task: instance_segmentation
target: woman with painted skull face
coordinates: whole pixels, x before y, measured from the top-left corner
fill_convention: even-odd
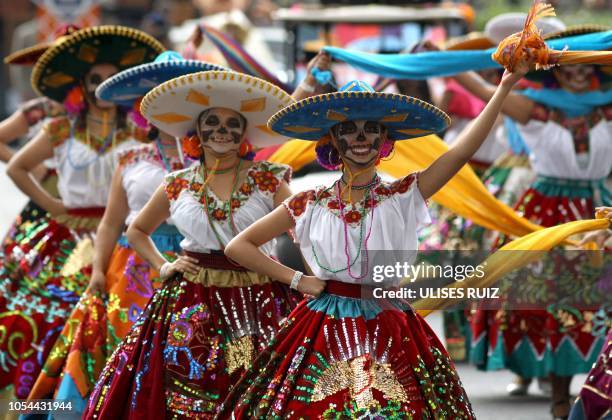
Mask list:
[[[141,104],[142,115],[161,130],[177,136],[186,136],[184,151],[200,158],[200,164],[180,171],[170,173],[128,229],[127,235],[131,245],[149,264],[160,272],[163,285],[154,295],[141,316],[105,367],[89,401],[84,418],[107,418],[164,412],[167,416],[207,418],[214,416],[227,393],[256,356],[274,336],[281,322],[296,305],[300,297],[283,284],[248,270],[224,256],[223,249],[235,235],[272,210],[290,196],[289,186],[290,167],[263,161],[251,162],[252,148],[283,143],[287,138],[267,130],[266,122],[272,114],[293,101],[288,94],[265,81],[246,75],[225,71],[210,71],[181,77],[162,84],[146,95]],[[169,216],[185,239],[180,244],[183,252],[174,262],[167,262],[151,240],[151,234]],[[271,253],[274,243],[273,238],[260,248],[267,256]]]
[[[447,182],[471,157],[481,145],[495,121],[504,100],[515,83],[526,73],[529,62],[520,62],[515,73],[505,75],[493,99],[448,151],[422,172],[410,174],[393,183],[382,182],[375,165],[390,153],[395,141],[414,138],[443,130],[449,123],[448,116],[430,104],[408,96],[376,92],[361,80],[349,83],[338,92],[305,99],[280,111],[269,120],[270,130],[316,142],[318,162],[331,169],[341,168],[343,176],[330,186],[299,193],[285,201],[283,205],[239,234],[226,248],[226,255],[249,268],[277,279],[315,298],[301,303],[289,316],[273,343],[261,354],[224,402],[219,418],[438,418],[473,418],[474,414],[454,367],[442,345],[422,318],[403,299],[386,299],[377,292],[372,271],[371,250],[415,252],[418,248],[417,230],[430,221],[425,201]],[[260,251],[261,246],[275,236],[290,229],[314,275],[303,275],[271,259]]]
[[[526,78],[544,83],[545,88],[537,90],[528,89],[511,93],[502,111],[518,123],[517,127],[530,151],[531,164],[537,178],[515,203],[515,209],[534,222],[547,227],[575,220],[591,218],[596,205],[611,205],[612,196],[605,182],[612,169],[612,92],[607,89],[609,78],[597,65],[570,65],[529,73]],[[600,316],[606,317],[603,308],[566,306],[558,305],[547,310],[492,312],[479,310],[472,319],[473,352],[482,354],[483,366],[489,370],[508,368],[518,375],[514,383],[509,388],[513,394],[526,394],[531,378],[551,375],[552,384],[553,416],[566,417],[570,407],[569,389],[572,375],[589,371],[605,341],[605,333],[599,331],[596,324]],[[571,276],[564,275],[564,264],[552,264],[543,270],[551,277],[542,278],[542,271],[534,271],[528,280],[541,285],[543,280],[556,288],[554,293],[571,294],[582,284],[586,287],[600,275],[586,258],[582,260],[566,261],[575,271]],[[456,76],[458,82],[486,101],[495,88],[472,73]],[[598,25],[569,28],[543,37],[550,39],[608,30]],[[568,279],[566,284],[559,279]]]
[[[127,126],[124,113],[112,104],[92,99],[91,94],[99,83],[119,70],[138,64],[164,49],[157,41],[143,33],[125,27],[101,26],[77,31],[57,42],[42,55],[33,69],[32,84],[36,92],[63,104],[67,114],[47,121],[42,131],[10,160],[7,173],[21,190],[49,214],[30,223],[21,235],[7,248],[0,277],[0,326],[6,339],[0,341],[0,351],[7,356],[0,380],[0,392],[12,390],[17,398],[26,398],[69,314],[87,285],[91,271],[92,240],[106,204],[114,166],[119,152],[137,144],[134,138],[146,134]],[[55,162],[61,199],[53,198],[29,173],[45,160],[50,158]]]
[[[37,399],[55,398],[59,400],[71,399],[74,414],[82,414],[91,391],[107,359],[127,333],[144,308],[156,288],[160,286],[159,274],[130,247],[123,232],[148,201],[168,173],[188,167],[193,160],[185,161],[179,139],[151,127],[139,112],[140,99],[156,84],[182,75],[221,68],[205,62],[184,59],[177,52],[165,51],[152,62],[133,67],[118,73],[103,82],[96,90],[96,96],[101,100],[131,107],[130,119],[141,128],[148,130],[147,143],[122,151],[118,159],[119,164],[115,170],[105,211],[96,233],[94,262],[88,288],[70,315],[66,325],[79,325],[79,328],[65,328],[53,348],[28,398]],[[183,238],[169,218],[150,235],[152,240],[167,259],[173,260],[180,251],[179,243]]]

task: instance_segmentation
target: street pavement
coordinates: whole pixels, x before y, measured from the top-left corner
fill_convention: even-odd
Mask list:
[[[530,387],[531,395],[524,397],[508,397],[505,391],[505,387],[512,379],[513,375],[509,371],[481,372],[467,364],[457,364],[459,374],[478,418],[486,420],[547,420],[551,418],[549,411],[549,400],[539,390],[535,383]],[[0,235],[4,236],[10,225],[27,201],[24,195],[17,189],[6,175],[4,165],[0,163]],[[442,318],[440,314],[433,314],[426,319],[439,336],[442,334]],[[575,396],[587,375],[579,375],[574,378],[572,385],[572,394]]]

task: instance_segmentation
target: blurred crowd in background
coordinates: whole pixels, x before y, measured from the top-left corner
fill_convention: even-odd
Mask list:
[[[33,0],[21,1],[1,0],[0,5],[0,53],[3,57],[13,51],[54,39],[56,32],[62,25],[70,23],[85,27],[100,24],[118,24],[142,29],[154,36],[168,47],[180,51],[192,37],[197,23],[201,18],[209,25],[225,32],[251,52],[256,51],[256,59],[281,80],[293,85],[298,78],[300,67],[324,44],[383,52],[396,52],[419,40],[428,39],[436,42],[474,30],[481,30],[487,20],[497,14],[510,11],[524,11],[529,0],[475,0],[457,3],[413,0],[389,0],[368,6],[368,1],[350,1],[346,0],[326,1],[309,0],[298,2],[287,0]],[[428,17],[427,21],[411,22],[409,17],[404,23],[392,25],[360,24],[345,24],[339,16],[337,24],[328,24],[325,30],[332,36],[321,37],[321,25],[299,22],[300,29],[294,56],[288,59],[288,44],[294,45],[287,21],[279,17],[279,11],[312,10],[316,12],[326,8],[342,6],[379,7],[385,3],[390,6],[414,6],[421,10],[436,9],[456,12],[454,20],[443,14],[437,19]],[[10,114],[20,103],[34,96],[29,80],[30,67],[2,66],[0,70],[0,118]],[[609,23],[612,13],[612,2],[608,0],[560,0],[551,2],[562,14],[561,18],[567,24],[586,22]],[[215,54],[212,47],[203,44],[206,55]],[[293,73],[297,65],[298,74]]]

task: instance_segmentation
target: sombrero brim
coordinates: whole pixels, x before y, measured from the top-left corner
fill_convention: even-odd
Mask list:
[[[483,50],[497,46],[487,37],[481,33],[474,33],[464,36],[455,38],[451,38],[447,43],[445,47],[446,51],[454,51],[477,50]]]
[[[38,60],[54,43],[41,43],[14,52],[4,58],[4,63],[10,65],[16,65],[31,66],[35,64]]]
[[[244,74],[228,71],[208,71],[186,75],[167,81],[146,94],[141,103],[141,112],[149,122],[168,134],[182,137],[195,130],[196,118],[207,108],[227,108],[241,113],[247,120],[246,137],[253,146],[259,148],[283,143],[288,139],[268,129],[267,122],[272,115],[293,102],[290,95],[276,86],[261,79]]]
[[[442,111],[429,103],[413,97],[391,93],[358,91],[344,91],[320,95],[304,99],[281,110],[272,117],[268,124],[270,129],[285,136],[299,139],[316,141],[328,134],[331,127],[343,121],[358,120],[378,121],[386,127],[389,139],[397,141],[416,138],[439,132],[447,128],[450,123],[450,117]]]
[[[216,70],[227,70],[221,66],[197,60],[173,60],[175,61],[154,62],[141,65],[125,70],[115,75],[108,79],[99,86],[96,91],[96,96],[103,100],[109,101],[128,106],[157,86],[169,80],[185,75],[198,72]]]
[[[165,49],[158,41],[145,33],[131,28],[110,25],[87,28],[77,31],[56,43],[43,54],[37,62],[32,73],[32,86],[38,94],[46,96],[62,103],[70,89],[95,65],[101,63],[113,64],[121,70],[152,61]]]
[[[543,36],[543,40],[548,40],[564,38],[572,36],[582,35],[592,33],[610,31],[612,28],[611,26],[596,24],[584,24],[582,25],[573,25],[563,30],[553,32]]]
[[[612,27],[604,25],[594,24],[585,24],[583,25],[577,25],[571,26],[561,31],[554,32],[544,36],[543,39],[547,41],[549,40],[558,39],[587,34],[599,32],[604,32],[610,30]],[[536,82],[543,83],[553,77],[549,70],[538,70],[529,72],[525,77],[529,80]],[[604,78],[609,79],[609,75],[605,73],[601,73]],[[606,84],[609,80],[605,80],[601,81]]]

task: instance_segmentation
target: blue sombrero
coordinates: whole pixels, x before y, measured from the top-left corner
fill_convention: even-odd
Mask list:
[[[271,117],[268,123],[270,129],[285,136],[305,140],[318,140],[329,133],[330,128],[341,122],[351,120],[360,120],[377,121],[383,124],[387,129],[389,139],[394,141],[415,138],[439,132],[447,128],[450,122],[450,117],[436,107],[422,100],[405,95],[377,92],[368,84],[362,81],[353,81],[345,85],[337,92],[315,96],[297,102],[281,110]]]
[[[131,68],[116,74],[102,83],[96,90],[96,96],[103,100],[114,102],[123,105],[131,106],[132,103],[160,84],[180,76],[203,71],[216,70],[226,70],[221,66],[201,61],[184,59],[177,51],[167,51],[158,55],[154,61]]]

